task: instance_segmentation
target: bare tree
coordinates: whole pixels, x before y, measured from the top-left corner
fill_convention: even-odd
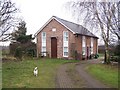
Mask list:
[[[69,6],[70,9],[74,15],[77,13],[77,19],[80,20],[80,17],[84,15],[84,24],[86,25],[90,25],[92,27],[97,28],[99,27],[100,32],[101,30],[101,35],[103,40],[105,44],[105,62],[107,63],[111,62],[109,60],[109,49],[108,47],[110,43],[110,33],[112,33],[117,36],[118,39],[120,39],[120,30],[118,28],[119,25],[117,24],[119,23],[118,18],[118,8],[119,2],[100,2],[96,1],[92,2],[88,2],[88,0],[84,0],[84,2],[76,1],[75,3],[74,1],[68,2],[66,6]]]
[[[11,0],[0,0],[0,41],[3,41],[1,42],[6,41],[10,38],[10,32],[9,31],[13,29],[13,28],[16,24],[17,22],[17,18],[15,18],[15,12],[16,14],[18,10],[15,6],[15,3],[12,3]]]

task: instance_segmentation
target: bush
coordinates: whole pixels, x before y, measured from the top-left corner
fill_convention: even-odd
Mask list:
[[[119,62],[119,58],[120,60],[119,56],[111,56],[110,59],[110,61]]]
[[[120,39],[117,43],[117,44],[114,51],[113,55],[111,55],[110,59],[111,61],[120,62]]]
[[[19,46],[18,46],[15,51],[15,54],[14,55],[17,59],[22,60],[22,48]]]
[[[114,54],[118,56],[120,56],[120,41],[119,41],[115,49],[115,50]]]
[[[98,54],[95,54],[94,58],[96,59],[100,56]]]
[[[17,47],[21,44],[18,43],[11,43],[9,46],[10,52],[9,53],[10,55],[14,55]]]
[[[2,58],[2,62],[15,61],[17,60],[15,57],[11,56],[3,56]]]
[[[26,50],[26,52],[27,56],[34,57],[36,56],[36,50],[34,48],[30,48]]]

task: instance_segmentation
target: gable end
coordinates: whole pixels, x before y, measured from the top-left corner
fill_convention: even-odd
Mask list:
[[[43,30],[43,28],[49,24],[52,20],[55,20],[59,23],[70,31],[74,34],[76,33],[74,32],[69,28],[57,19],[53,16],[54,17],[51,17],[39,30],[34,34],[35,38],[38,34],[39,33]]]

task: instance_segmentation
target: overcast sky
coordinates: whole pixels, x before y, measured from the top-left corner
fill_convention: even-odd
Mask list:
[[[47,23],[47,19],[48,21],[53,15],[67,20],[73,21],[72,16],[66,12],[64,5],[67,1],[71,1],[69,0],[13,0],[11,1],[15,3],[17,8],[18,8],[20,12],[19,11],[18,17],[22,17],[23,20],[25,20],[27,29],[27,34],[32,34],[34,35],[37,31],[38,30],[42,27],[43,23],[44,25],[46,21]],[[9,43],[5,43],[7,42],[3,43],[5,45],[9,45]]]
[[[27,29],[27,34],[32,34],[34,35],[47,21],[48,20],[53,16],[53,15],[61,18],[72,22],[77,22],[71,17],[73,16],[69,13],[68,12],[66,8],[65,10],[65,3],[69,1],[73,1],[71,0],[12,0],[15,4],[16,2],[16,6],[19,10],[20,9],[19,17],[20,17],[24,18],[22,19],[25,20]],[[10,44],[5,42],[4,45],[8,45]]]
[[[44,25],[46,21],[54,15],[55,16],[57,16],[64,19],[70,20],[71,16],[67,14],[65,9],[64,5],[67,1],[71,1],[69,0],[13,0],[16,4],[16,5],[20,10],[20,14],[24,19],[27,24],[26,27],[27,25],[27,34],[35,34],[40,27],[42,27],[43,23]]]

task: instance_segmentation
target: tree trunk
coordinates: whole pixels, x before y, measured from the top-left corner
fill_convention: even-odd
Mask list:
[[[105,51],[106,55],[104,56],[106,56],[105,59],[107,60],[105,60],[108,65],[110,63],[109,52],[109,37],[110,25],[110,20],[111,16],[110,18],[107,17],[108,20],[107,25],[107,32],[106,36],[105,40],[106,38],[105,43]]]
[[[109,49],[108,44],[105,44],[105,56],[104,61],[107,65],[108,64],[110,63],[109,54]]]

